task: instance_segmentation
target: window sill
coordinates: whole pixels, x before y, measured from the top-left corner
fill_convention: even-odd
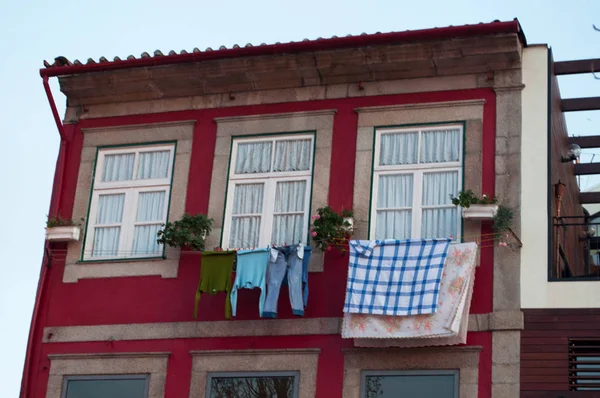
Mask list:
[[[177,278],[180,255],[180,250],[168,248],[164,256],[153,257],[137,258],[100,259],[96,260],[83,260],[75,261],[66,264],[63,276],[63,283],[76,283],[81,279],[108,278],[146,276],[160,276],[163,278]]]
[[[117,258],[111,259],[100,259],[94,260],[90,259],[82,260],[77,261],[77,264],[86,264],[109,263],[115,263],[130,262],[153,261],[158,261],[167,260],[167,256],[162,256],[144,257]]]

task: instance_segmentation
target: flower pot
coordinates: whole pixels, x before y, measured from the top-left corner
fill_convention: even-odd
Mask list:
[[[46,228],[46,239],[50,241],[58,242],[73,241],[78,241],[80,236],[80,227],[76,226],[60,226],[58,227]]]
[[[344,229],[346,229],[346,231],[352,232],[354,228],[354,221],[353,217],[344,217],[343,220],[344,222],[348,222],[350,225]]]
[[[463,208],[463,219],[484,220],[492,220],[496,214],[498,210],[499,206],[495,204],[474,204],[467,208]]]

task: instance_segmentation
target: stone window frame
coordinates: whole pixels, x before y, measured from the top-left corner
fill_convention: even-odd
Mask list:
[[[463,134],[464,146],[464,152],[462,173],[463,179],[463,189],[471,189],[477,193],[481,191],[481,174],[483,119],[485,100],[480,99],[439,102],[407,104],[388,106],[380,106],[356,108],[358,115],[357,140],[355,159],[355,176],[353,192],[353,209],[355,221],[354,239],[368,239],[371,208],[371,200],[375,135],[376,129],[411,125],[416,126],[431,124],[464,124]],[[471,220],[463,220],[463,236],[474,237],[480,233],[480,222]]]
[[[147,398],[164,398],[169,352],[136,352],[132,353],[100,353],[78,354],[49,354],[50,367],[46,392],[46,398],[63,398],[63,390],[65,385],[65,379],[70,376],[95,376],[148,375],[149,379]]]
[[[460,372],[457,370],[446,369],[448,370],[434,369],[436,370],[387,370],[383,371],[379,370],[366,370],[361,372],[361,394],[360,398],[366,398],[365,390],[366,378],[370,376],[429,376],[450,375],[454,376],[454,398],[458,398],[459,394]]]
[[[104,127],[82,128],[83,144],[72,216],[73,220],[84,218],[88,215],[97,150],[101,147],[132,146],[137,145],[141,146],[157,142],[175,142],[175,159],[172,172],[171,195],[167,219],[176,221],[184,214],[186,202],[188,179],[195,124],[196,120],[180,120],[182,121]],[[77,283],[80,279],[137,276],[151,276],[158,275],[164,278],[177,278],[181,250],[167,246],[163,257],[140,259],[122,259],[91,261],[80,261],[81,257],[83,240],[68,243],[63,279],[63,283]]]
[[[138,379],[142,379],[145,381],[144,394],[144,398],[148,398],[149,388],[149,382],[150,378],[148,374],[141,374],[137,375],[93,375],[63,376],[63,384],[61,398],[67,398],[68,386],[69,381],[82,381],[105,380],[117,380],[137,378]]]
[[[215,350],[189,351],[192,358],[192,371],[189,398],[202,398],[207,391],[207,382],[211,373],[229,373],[233,374],[245,372],[251,373],[274,372],[298,372],[298,398],[313,398],[316,393],[316,382],[320,349],[279,349],[245,350]]]
[[[220,246],[224,219],[225,199],[232,138],[240,136],[248,137],[254,135],[258,136],[268,134],[281,134],[301,132],[315,132],[315,148],[313,166],[313,170],[320,170],[319,174],[315,172],[312,181],[312,195],[309,208],[313,211],[317,209],[328,205],[332,143],[335,109],[324,109],[314,111],[252,115],[215,118],[214,120],[217,125],[217,134],[213,162],[210,189],[208,216],[214,220],[211,234],[207,236],[206,247],[211,248]],[[323,272],[323,256],[311,255],[309,266],[309,272]]]
[[[267,232],[272,232],[272,224],[269,226],[269,218],[273,217],[277,183],[279,182],[306,181],[306,186],[303,229],[302,237],[305,244],[310,245],[309,234],[309,229],[311,207],[312,185],[314,177],[314,168],[316,137],[316,131],[301,131],[303,132],[280,133],[274,133],[245,136],[232,136],[231,145],[229,171],[227,181],[223,218],[223,226],[221,236],[220,246],[224,248],[230,248],[228,241],[231,236],[232,224],[232,211],[235,186],[246,184],[263,184],[264,189],[262,198],[263,206],[258,246],[264,247],[272,241],[266,240]],[[265,173],[249,174],[236,174],[234,170],[238,152],[238,146],[245,143],[272,142],[272,151],[276,150],[277,142],[297,140],[304,140],[309,139],[311,148],[309,170],[293,171],[282,171],[278,172],[270,171]],[[273,210],[269,212],[268,206]],[[289,242],[293,244],[302,242]],[[275,157],[273,152],[272,162]]]
[[[263,372],[209,372],[207,376],[206,387],[206,397],[210,397],[210,387],[212,378],[240,378],[263,377],[294,376],[294,385],[291,398],[298,398],[299,394],[299,385],[300,373],[297,371],[265,371]]]
[[[343,349],[344,365],[343,398],[361,398],[362,390],[362,375],[364,371],[401,371],[430,370],[459,370],[459,398],[478,398],[478,382],[479,358],[482,346],[458,346],[451,347],[396,348],[374,349],[357,348]]]
[[[125,194],[122,218],[120,225],[122,235],[127,232],[132,235],[128,240],[119,243],[124,243],[124,247],[118,246],[121,253],[128,247],[132,248],[134,239],[132,233],[136,222],[135,217],[137,208],[134,208],[135,200],[131,198],[144,192],[165,192],[165,202],[163,206],[163,218],[162,223],[168,221],[168,211],[172,194],[173,168],[176,158],[176,142],[165,142],[147,143],[136,145],[98,146],[94,170],[94,178],[91,189],[91,197],[82,247],[81,262],[100,261],[112,261],[117,260],[124,261],[133,260],[165,258],[165,246],[163,246],[159,253],[147,255],[116,255],[94,257],[92,253],[95,224],[89,222],[97,217],[98,211],[98,199],[103,193],[107,195]],[[141,154],[155,151],[168,151],[170,155],[167,176],[161,179],[163,181],[151,180],[136,180],[132,174],[131,180],[105,183],[101,181],[102,169],[107,156],[134,152],[136,161],[134,165],[133,173],[137,174],[135,167]]]
[[[370,208],[368,230],[369,239],[376,239],[375,235],[377,224],[377,194],[379,190],[379,183],[376,178],[385,175],[404,175],[409,174],[413,176],[413,198],[411,202],[411,239],[420,239],[421,225],[424,211],[415,211],[416,207],[422,205],[414,200],[422,195],[416,192],[422,191],[425,173],[433,172],[458,171],[458,185],[459,190],[463,189],[465,155],[465,122],[439,122],[385,126],[374,126],[373,138],[374,136],[370,200]],[[382,135],[386,134],[403,133],[417,131],[418,136],[417,155],[420,159],[423,130],[432,131],[457,128],[460,133],[460,148],[458,161],[434,163],[420,163],[383,166],[378,164],[381,154]],[[452,236],[460,238],[462,227],[462,216],[457,210],[457,227]],[[436,238],[443,238],[442,235]]]

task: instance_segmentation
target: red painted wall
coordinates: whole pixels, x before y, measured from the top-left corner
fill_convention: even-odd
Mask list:
[[[44,398],[49,366],[48,354],[71,352],[110,352],[171,351],[166,390],[166,398],[188,397],[191,372],[190,349],[295,348],[308,347],[321,349],[317,382],[317,397],[342,397],[343,359],[341,348],[352,347],[352,342],[337,336],[314,336],[194,339],[41,344],[43,326],[60,326],[192,321],[193,299],[199,276],[200,254],[188,252],[182,253],[177,279],[163,279],[159,276],[95,279],[82,280],[73,284],[62,284],[65,245],[56,244],[51,247],[55,255],[48,273],[47,287],[41,299],[40,317],[36,326],[29,382],[30,397]],[[369,97],[227,108],[84,120],[73,127],[73,138],[68,146],[66,173],[60,200],[60,215],[71,217],[83,139],[81,128],[114,126],[196,119],[187,196],[186,212],[207,212],[208,207],[212,162],[216,137],[215,117],[330,109],[337,109],[334,121],[329,204],[335,209],[352,208],[354,175],[354,157],[347,154],[355,154],[358,114],[353,110],[358,107],[474,99],[484,99],[482,182],[483,190],[490,195],[494,194],[495,94],[489,89],[469,90]],[[341,317],[347,271],[347,256],[332,252],[326,255],[324,272],[309,275],[310,294],[306,317]],[[492,312],[493,248],[482,248],[481,265],[477,270],[471,313],[485,313]],[[479,374],[479,397],[491,396],[491,334],[487,332],[469,333],[468,344],[482,346]],[[216,296],[203,296],[199,308],[199,321],[224,320],[224,293]],[[258,291],[240,290],[236,320],[258,319]],[[281,299],[278,318],[293,318],[288,301]],[[489,227],[483,226],[481,232],[486,233]],[[287,292],[282,292],[281,297],[287,297]]]

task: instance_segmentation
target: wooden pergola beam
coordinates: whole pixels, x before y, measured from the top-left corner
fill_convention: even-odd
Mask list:
[[[600,192],[581,192],[579,195],[579,200],[581,204],[595,204],[600,203]]]
[[[600,59],[584,59],[580,60],[564,61],[554,63],[554,75],[568,75],[575,74],[590,73],[600,71]]]
[[[600,135],[595,135],[592,136],[569,137],[569,144],[575,144],[582,148],[600,148]]]
[[[600,163],[588,163],[584,164],[575,164],[574,170],[574,174],[577,175],[585,175],[600,174]]]
[[[563,112],[579,111],[594,110],[600,110],[600,97],[589,97],[585,98],[579,98],[563,99],[561,102],[561,108]]]

